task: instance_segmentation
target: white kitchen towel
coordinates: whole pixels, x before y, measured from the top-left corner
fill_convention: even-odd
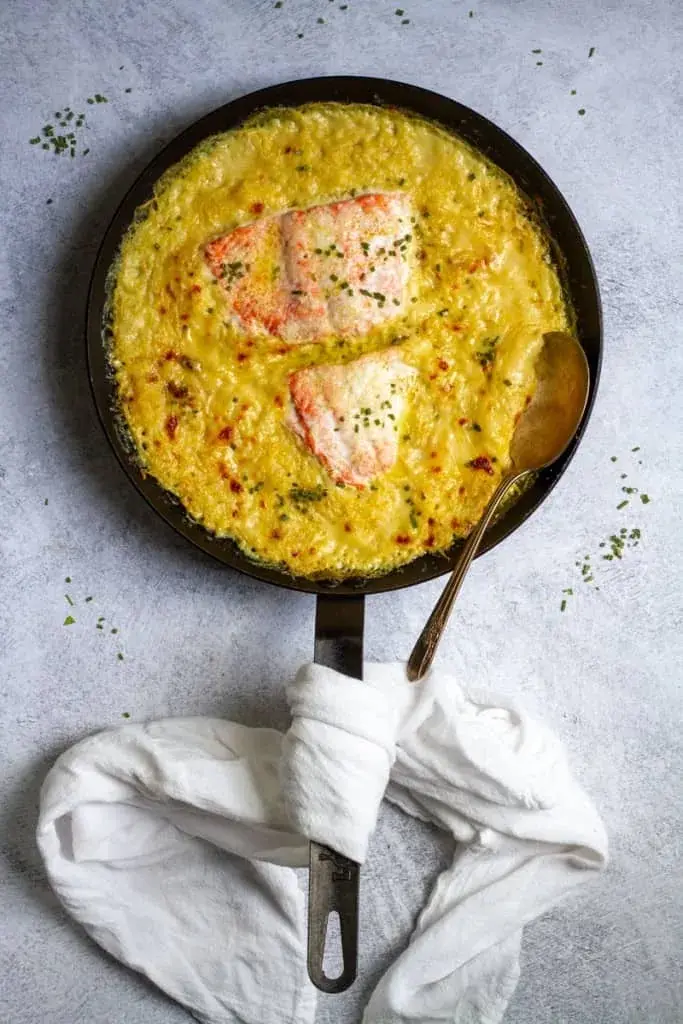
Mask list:
[[[518,978],[521,928],[606,863],[607,840],[595,808],[570,775],[562,747],[550,731],[510,703],[488,694],[467,693],[446,673],[434,673],[418,686],[406,682],[404,665],[367,665],[365,681],[353,680],[319,666],[305,666],[287,692],[294,720],[287,734],[210,719],[183,719],[128,725],[86,739],[60,757],[46,779],[41,796],[38,841],[50,881],[65,907],[106,950],[149,978],[206,1024],[312,1024],[317,994],[306,977],[304,899],[293,868],[307,863],[307,839],[315,838],[362,862],[383,795],[409,814],[447,829],[457,841],[454,863],[438,879],[409,944],[380,981],[364,1013],[363,1024],[436,1023],[495,1024],[501,1020]]]

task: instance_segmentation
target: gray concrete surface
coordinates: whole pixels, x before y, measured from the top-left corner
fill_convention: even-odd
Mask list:
[[[249,723],[286,724],[282,683],[311,652],[314,601],[236,577],[188,547],[145,507],[116,466],[93,414],[83,362],[83,313],[89,273],[100,236],[124,191],[157,149],[191,121],[232,97],[281,80],[324,73],[366,73],[408,80],[453,96],[493,119],[531,151],[559,184],[582,224],[596,261],[605,307],[606,354],[598,405],[580,453],[544,509],[503,546],[480,561],[470,574],[441,655],[467,680],[482,680],[521,697],[564,735],[577,772],[600,807],[610,832],[613,858],[608,873],[526,931],[521,982],[507,1016],[508,1024],[673,1024],[681,1019],[681,890],[678,865],[682,635],[680,513],[682,479],[681,154],[683,8],[677,0],[463,0],[400,0],[406,15],[396,16],[396,0],[325,0],[202,0],[4,1],[0,10],[2,232],[0,236],[0,486],[1,816],[0,1019],[8,1024],[181,1024],[188,1015],[92,945],[60,910],[43,877],[33,839],[39,784],[56,754],[86,733],[122,720],[179,714],[221,714]],[[320,1000],[320,1024],[352,1023],[388,958],[405,943],[428,886],[450,853],[443,838],[388,809],[382,817],[364,876],[361,981],[345,996]],[[440,587],[434,584],[368,601],[367,654],[375,660],[404,657]],[[65,105],[88,112],[87,157],[58,157],[27,141]],[[599,543],[622,526],[642,529],[642,542],[620,561],[602,561]],[[584,586],[575,563],[590,553],[600,591]],[[652,501],[616,509],[628,484],[647,492]],[[567,586],[575,590],[563,614],[559,603]],[[109,103],[84,105],[98,91]]]

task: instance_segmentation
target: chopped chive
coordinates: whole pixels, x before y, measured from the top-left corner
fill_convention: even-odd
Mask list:
[[[595,46],[591,46],[589,50],[588,57],[588,58],[592,58],[596,50]]]
[[[131,717],[129,712],[123,712],[121,716],[121,717],[125,719],[129,719]]]
[[[585,108],[579,108],[578,113],[580,116],[584,116],[586,112]]]
[[[123,661],[124,659],[124,655],[120,652],[118,652],[117,656],[118,660]]]
[[[640,499],[643,504],[647,504],[650,503],[651,499],[650,499],[649,495],[644,493],[640,495]]]
[[[70,625],[75,624],[75,619],[70,615],[68,615],[65,619],[63,625],[67,626]]]
[[[627,506],[629,503],[628,499],[626,499],[616,506],[617,510],[620,510]]]
[[[67,594],[65,594],[65,598],[69,605],[73,607],[74,603],[70,596]]]
[[[567,606],[567,602],[566,599],[563,599],[560,608],[561,612],[564,612]]]

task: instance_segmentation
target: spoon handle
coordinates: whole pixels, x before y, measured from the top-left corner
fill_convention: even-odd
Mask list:
[[[407,668],[408,679],[412,682],[421,680],[430,667],[456,598],[461,588],[465,576],[478,549],[483,536],[498,506],[512,485],[522,477],[525,473],[514,473],[503,478],[496,489],[477,525],[469,536],[452,573],[408,659]]]

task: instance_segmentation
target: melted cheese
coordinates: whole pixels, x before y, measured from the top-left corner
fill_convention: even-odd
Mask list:
[[[465,536],[480,515],[506,465],[514,423],[534,389],[534,362],[545,332],[568,327],[569,314],[545,236],[512,182],[473,148],[438,127],[395,110],[330,104],[275,111],[208,141],[166,175],[126,237],[112,275],[112,358],[124,415],[144,469],[181,500],[190,515],[210,531],[234,538],[249,556],[305,576],[371,575],[450,545],[455,536]],[[409,194],[413,209],[414,260],[407,311],[359,336],[334,335],[295,346],[245,331],[231,317],[226,293],[205,263],[206,243],[255,220],[367,193],[399,191]],[[364,490],[335,485],[322,464],[287,425],[290,373],[305,367],[342,362],[399,345],[401,360],[418,372],[404,404],[396,463]]]

